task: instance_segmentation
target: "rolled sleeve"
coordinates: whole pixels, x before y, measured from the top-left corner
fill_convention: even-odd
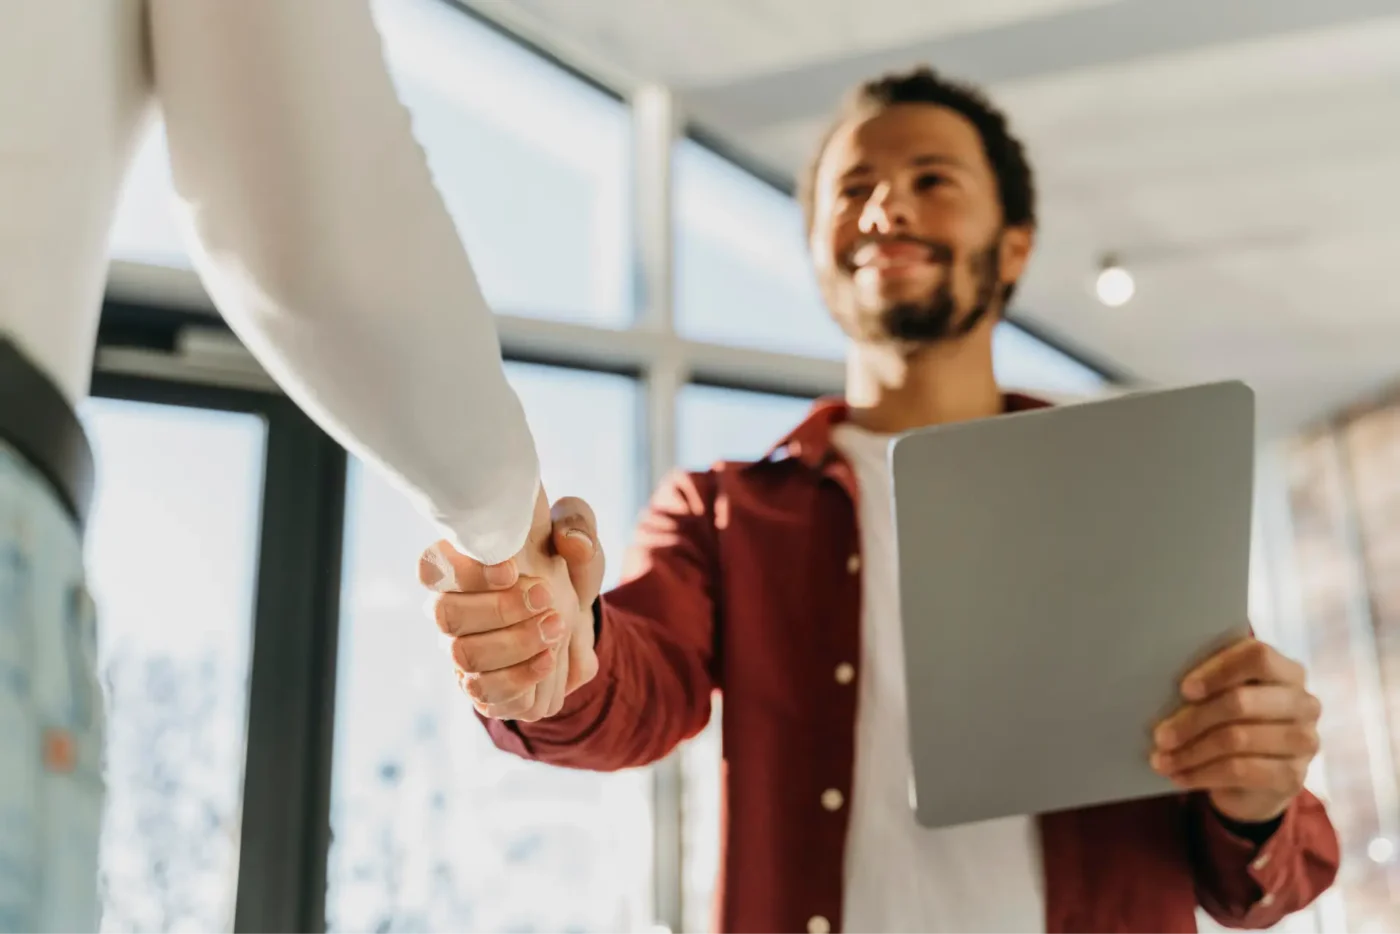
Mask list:
[[[1305,791],[1289,807],[1275,831],[1260,845],[1231,830],[1203,796],[1194,796],[1188,805],[1191,809],[1197,889],[1201,904],[1218,922],[1235,928],[1266,929],[1309,904],[1334,881],[1339,861],[1339,848],[1336,835],[1320,801]]]

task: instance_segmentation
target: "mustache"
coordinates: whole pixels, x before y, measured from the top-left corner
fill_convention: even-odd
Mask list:
[[[882,246],[890,244],[906,244],[918,246],[927,251],[930,262],[950,264],[954,257],[954,250],[950,244],[905,234],[893,235],[869,235],[859,238],[846,252],[843,258],[843,262],[847,270],[852,272],[856,267],[855,257],[864,249],[873,246]]]

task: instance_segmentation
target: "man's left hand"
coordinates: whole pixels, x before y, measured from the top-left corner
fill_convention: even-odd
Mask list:
[[[1182,680],[1181,693],[1187,704],[1157,727],[1152,767],[1185,789],[1208,791],[1211,803],[1222,816],[1243,823],[1264,823],[1280,817],[1303,787],[1309,766],[1319,749],[1317,726],[1321,703],[1305,689],[1305,669],[1266,644],[1248,638],[1211,657]]]

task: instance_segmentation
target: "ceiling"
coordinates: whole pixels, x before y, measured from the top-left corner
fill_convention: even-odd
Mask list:
[[[1400,265],[1400,3],[1391,0],[887,0],[469,0],[468,5],[585,70],[624,87],[651,80],[672,85],[686,114],[746,155],[782,173],[793,173],[805,161],[839,93],[863,77],[923,62],[988,86],[1030,148],[1039,179],[1043,218],[1037,255],[1019,301],[1024,319],[1148,382],[1171,384],[1243,377],[1259,391],[1261,424],[1270,435],[1290,431],[1400,381],[1400,296],[1390,264]],[[1137,296],[1122,308],[1105,308],[1091,294],[1096,263],[1105,251],[1117,252],[1137,280]]]

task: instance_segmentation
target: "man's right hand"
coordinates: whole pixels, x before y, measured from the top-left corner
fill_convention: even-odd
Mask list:
[[[419,560],[419,582],[436,592],[430,603],[432,618],[451,641],[451,652],[460,683],[480,713],[491,718],[533,721],[558,714],[567,695],[593,678],[597,671],[592,606],[600,590],[605,562],[592,509],[579,498],[562,498],[551,509],[541,488],[530,533],[522,552],[503,564],[485,567],[441,541],[427,549]]]

